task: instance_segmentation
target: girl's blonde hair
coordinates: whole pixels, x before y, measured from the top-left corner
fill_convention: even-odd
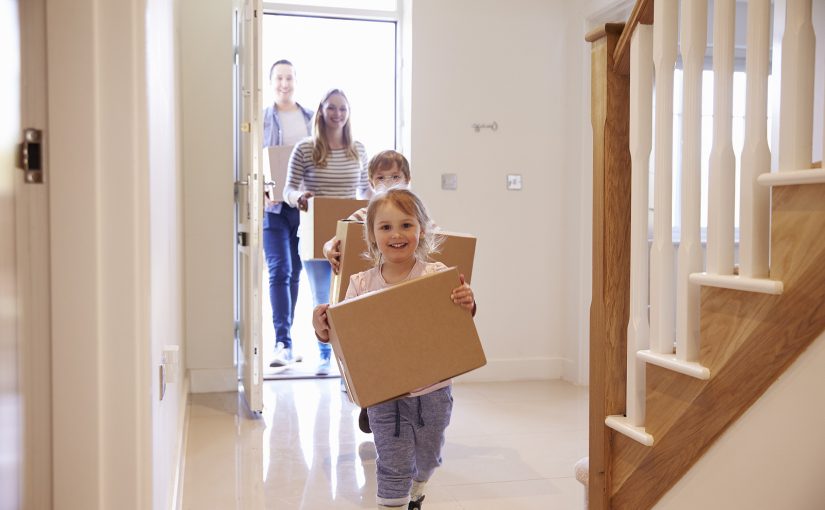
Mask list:
[[[313,137],[313,144],[312,159],[316,167],[321,168],[325,168],[327,164],[327,158],[331,150],[326,132],[326,123],[323,116],[324,105],[332,95],[340,95],[346,102],[349,111],[349,102],[344,92],[340,89],[331,89],[325,94],[318,107],[314,116]],[[348,117],[343,129],[343,139],[347,155],[350,159],[359,160],[359,156],[355,147],[355,143],[351,134],[351,117],[348,111]]]
[[[374,230],[376,213],[381,206],[387,203],[394,205],[404,213],[415,217],[421,227],[422,233],[415,251],[416,258],[423,261],[430,261],[430,255],[437,252],[443,240],[442,236],[434,232],[433,223],[423,203],[418,196],[408,189],[401,187],[392,187],[376,194],[371,199],[367,209],[365,227],[365,238],[367,242],[368,251],[363,255],[373,261],[376,266],[380,263],[381,253],[377,245]]]

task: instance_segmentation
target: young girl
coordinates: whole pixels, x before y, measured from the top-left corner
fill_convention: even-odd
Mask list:
[[[413,391],[410,396],[368,407],[369,419],[374,436],[377,453],[377,501],[379,509],[396,508],[420,509],[426,483],[440,463],[445,430],[450,421],[452,407],[451,384],[449,380]],[[429,254],[437,248],[437,240],[425,207],[417,196],[407,189],[392,188],[374,196],[367,209],[365,230],[367,234],[369,254],[377,264],[374,268],[352,276],[346,295],[347,299],[396,284],[417,277],[447,269],[441,262],[428,263]],[[474,314],[476,306],[472,290],[461,275],[461,285],[452,290],[451,297],[455,304]],[[318,338],[325,342],[329,340],[329,326],[326,315],[327,305],[319,305],[314,311],[313,322]]]

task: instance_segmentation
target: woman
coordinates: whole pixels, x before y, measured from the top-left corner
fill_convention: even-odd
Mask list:
[[[295,146],[291,155],[284,193],[285,203],[304,211],[308,210],[308,199],[314,196],[329,196],[343,198],[369,198],[371,193],[367,173],[367,156],[363,144],[352,139],[349,104],[344,92],[339,89],[331,89],[322,99],[315,114],[313,136],[302,141]],[[309,279],[315,306],[329,302],[329,290],[331,275],[331,266],[327,259],[312,259],[303,261]],[[331,350],[329,344],[319,342],[320,362],[316,375],[329,375]]]
[[[273,325],[275,330],[276,344],[275,357],[269,366],[282,367],[300,359],[293,355],[291,333],[298,293],[300,272],[302,267],[298,251],[299,210],[294,207],[280,201],[280,197],[271,197],[266,193],[263,223],[263,245],[269,273],[269,286]],[[264,110],[263,120],[264,128],[264,147],[295,144],[310,135],[312,113],[293,100],[296,71],[289,60],[278,60],[270,68],[270,82],[275,94],[275,103]]]

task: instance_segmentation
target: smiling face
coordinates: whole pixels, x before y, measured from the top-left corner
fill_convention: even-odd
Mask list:
[[[279,64],[272,67],[271,78],[272,86],[275,93],[275,97],[276,103],[280,105],[291,104],[293,100],[295,77],[293,66],[286,64]]]
[[[373,231],[376,245],[385,263],[400,264],[414,262],[415,254],[420,238],[423,233],[421,225],[414,215],[406,213],[390,201],[386,201],[376,209]]]
[[[347,122],[349,117],[349,106],[347,100],[340,94],[335,93],[330,95],[322,105],[322,111],[323,119],[327,128],[334,129],[343,129]]]

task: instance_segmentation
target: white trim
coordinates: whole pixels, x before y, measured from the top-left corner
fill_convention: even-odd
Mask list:
[[[277,3],[274,2],[263,2],[263,12],[268,15],[268,13],[318,17],[339,18],[337,17],[368,20],[387,21],[399,21],[399,13],[400,9],[397,6],[395,10],[372,10],[326,6],[317,6]]]
[[[544,357],[542,358],[530,358],[488,359],[488,364],[481,368],[456,377],[455,382],[495,382],[537,380],[550,380],[561,379],[564,372],[564,364],[568,359]]]
[[[702,380],[708,380],[710,377],[710,370],[699,363],[680,360],[675,354],[657,353],[648,350],[637,351],[637,358],[651,364],[655,365]]]
[[[221,368],[189,369],[189,389],[191,393],[231,392],[232,391],[237,391],[238,386],[237,371],[235,367]]]
[[[761,175],[757,178],[757,182],[762,185],[771,186],[797,185],[804,184],[814,184],[825,183],[825,169],[804,169],[798,170],[770,173],[766,173]]]
[[[701,273],[693,273],[688,277],[691,283],[706,286],[777,295],[783,294],[783,282],[781,281],[764,278],[752,278],[735,275],[720,275],[703,272]]]
[[[645,446],[652,446],[654,443],[654,438],[651,434],[647,433],[644,427],[633,426],[625,416],[617,415],[613,415],[606,417],[605,424],[612,429],[640,443]]]

